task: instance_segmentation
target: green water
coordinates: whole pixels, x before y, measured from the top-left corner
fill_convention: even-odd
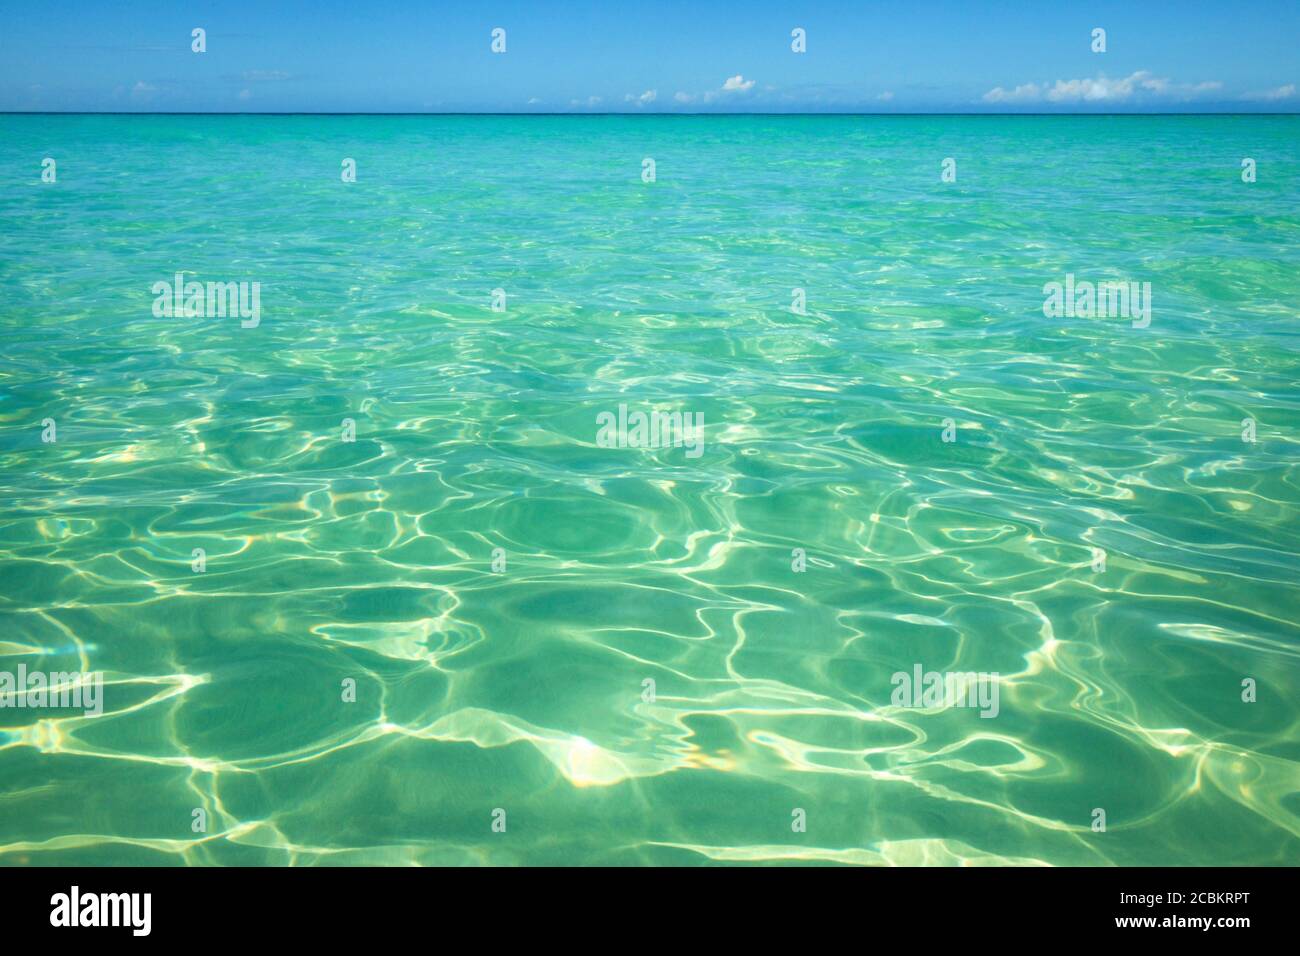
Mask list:
[[[1300,476],[1299,472],[1300,118],[1288,117],[649,118],[6,116],[0,126],[0,670],[102,671],[103,710],[0,708],[0,864],[687,864],[713,862],[1200,864],[1300,864]],[[1066,278],[1150,282],[1150,326],[1121,317],[1045,317],[1043,285]],[[703,447],[601,447],[596,417],[620,407],[704,415]],[[915,669],[996,674],[999,708],[898,706],[891,675]],[[154,314],[154,283],[259,282],[261,319]],[[56,159],[57,182],[41,182],[43,158]],[[356,160],[357,182],[341,182],[342,159]]]

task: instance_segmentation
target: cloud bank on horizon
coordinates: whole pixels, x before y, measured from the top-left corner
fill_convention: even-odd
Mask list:
[[[1221,93],[1223,85],[1220,81],[1211,80],[1194,83],[1176,83],[1164,78],[1157,78],[1147,71],[1141,70],[1121,79],[1109,79],[1103,75],[1093,78],[1058,80],[1053,84],[1025,83],[1008,90],[998,86],[984,94],[983,101],[991,103],[1071,103],[1109,101],[1113,103],[1145,98],[1149,100],[1169,99],[1187,103],[1199,96]],[[1289,88],[1294,94],[1294,85]]]
[[[0,9],[0,110],[64,111],[471,112],[1032,112],[1187,111],[1293,112],[1298,110],[1300,3],[1278,0],[1243,7],[1229,2],[1188,5],[1168,0],[1141,3],[976,4],[950,0],[861,4],[832,0],[791,7],[768,0],[699,4],[668,0],[645,6],[571,0],[540,7],[520,1],[434,4],[398,0],[376,9],[293,0],[271,5],[242,0],[184,10],[162,0],[119,0],[58,10],[15,5]],[[204,30],[204,50],[192,50],[192,30]]]

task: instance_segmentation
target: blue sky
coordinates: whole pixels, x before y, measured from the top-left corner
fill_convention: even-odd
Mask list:
[[[634,0],[494,2],[228,0],[220,3],[130,0],[53,4],[0,0],[0,110],[260,112],[1031,112],[1300,111],[1300,1],[1266,0],[1257,3],[1144,0],[1117,2],[942,2],[815,2]],[[206,29],[207,52],[191,52],[193,27]],[[806,30],[807,53],[791,52],[791,30]],[[506,53],[491,52],[491,31],[506,30]],[[1106,29],[1106,53],[1092,52],[1092,30]]]

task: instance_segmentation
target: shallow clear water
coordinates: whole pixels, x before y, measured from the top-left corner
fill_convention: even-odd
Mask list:
[[[0,709],[0,863],[680,863],[752,861],[875,863],[1224,864],[1300,862],[1300,700],[1297,303],[1300,299],[1300,120],[1296,117],[0,117],[0,670],[103,671],[104,711]],[[1044,317],[1044,284],[1066,277],[1151,282],[1151,325],[1122,318]],[[154,316],[152,286],[183,271],[187,280],[260,283],[260,325],[228,317]],[[619,408],[703,413],[703,449],[600,447],[596,417]],[[998,711],[897,706],[892,674],[923,670],[997,673]],[[1241,182],[1241,158],[1257,160],[1258,182]],[[357,183],[339,181],[344,157],[357,160]],[[57,159],[57,183],[40,182],[45,156]],[[957,159],[957,182],[940,182],[944,158]]]

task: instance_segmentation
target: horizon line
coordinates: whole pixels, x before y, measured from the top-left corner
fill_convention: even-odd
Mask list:
[[[0,115],[42,115],[187,116],[472,116],[625,117],[660,118],[683,117],[832,117],[855,116],[906,117],[912,116],[1013,117],[1188,116],[1300,116],[1300,110],[1259,110],[1245,111],[1223,110],[1201,111],[988,111],[980,110],[958,111],[839,111],[804,112],[788,111],[582,111],[405,111],[156,111],[132,110],[0,110]]]

